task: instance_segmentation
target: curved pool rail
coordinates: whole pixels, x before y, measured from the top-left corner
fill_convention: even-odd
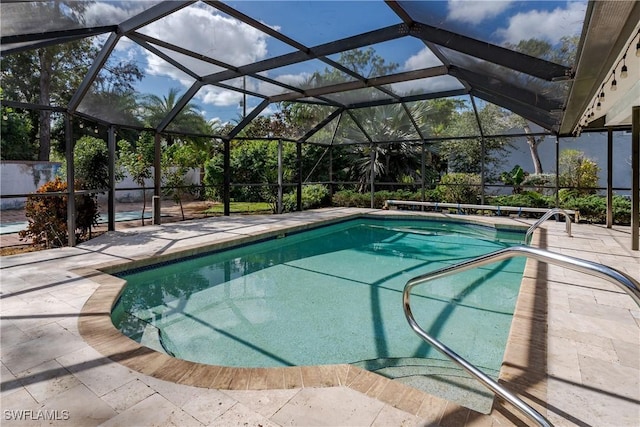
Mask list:
[[[566,232],[568,235],[568,237],[572,237],[571,228],[571,222],[570,214],[566,211],[560,208],[554,208],[549,210],[539,219],[532,225],[528,229],[525,236],[525,242],[527,242],[529,238],[532,234],[541,224],[552,216],[560,214],[564,215],[566,224]]]
[[[443,268],[415,277],[406,283],[403,293],[403,309],[408,322],[413,330],[424,340],[461,367],[494,393],[510,403],[523,414],[538,425],[543,426],[553,425],[543,416],[529,405],[438,340],[434,338],[418,325],[411,310],[410,301],[411,290],[416,286],[432,280],[502,260],[520,256],[524,256],[602,278],[615,284],[626,292],[640,307],[640,283],[628,275],[615,269],[597,263],[536,248],[525,246],[515,246],[487,254],[467,261]]]

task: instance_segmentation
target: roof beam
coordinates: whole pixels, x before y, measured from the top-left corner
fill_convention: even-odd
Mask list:
[[[373,78],[363,81],[353,81],[335,84],[316,88],[306,89],[303,94],[290,93],[274,96],[269,99],[273,102],[291,101],[303,97],[315,97],[323,95],[354,90],[371,87],[376,88],[384,85],[431,77],[444,75],[447,74],[447,69],[442,66],[438,66],[424,69],[411,71]]]
[[[237,68],[231,65],[181,47],[137,32],[129,35],[129,37],[137,43],[141,45],[145,42],[151,45],[157,45],[161,47],[201,61],[209,63],[222,68],[227,68],[231,70],[237,70]],[[302,92],[300,89],[277,81],[258,74],[254,75],[246,74],[249,76],[286,89],[293,92]],[[228,88],[231,86],[218,83],[218,82],[213,83],[202,77],[197,78],[206,84],[212,84],[221,87]],[[255,94],[255,96],[264,98],[264,95]],[[242,76],[240,73],[235,73],[237,74],[234,78]],[[238,88],[235,88],[239,91],[242,91]]]
[[[407,97],[403,97],[399,99],[381,99],[379,100],[354,103],[347,106],[349,109],[353,109],[371,107],[400,103],[407,103],[420,101],[464,95],[470,93],[465,89],[459,89],[457,90],[445,91],[425,94],[417,95],[412,95]]]
[[[36,33],[2,36],[0,39],[0,43],[3,45],[7,44],[22,43],[60,38],[66,38],[76,39],[116,31],[117,27],[118,26],[113,25],[109,26],[104,26],[53,31],[48,31]]]
[[[430,93],[417,95],[413,95],[401,98],[401,102],[413,102],[425,100],[443,98],[459,96],[468,94],[470,90],[464,89],[456,89],[452,90]]]
[[[150,8],[118,25],[111,25],[72,29],[52,31],[47,31],[35,33],[3,36],[0,40],[0,45],[3,46],[12,44],[27,43],[33,41],[42,41],[47,44],[31,44],[12,49],[1,49],[3,53],[8,54],[67,42],[78,39],[112,32],[116,32],[122,35],[128,33],[170,14],[195,2],[192,0],[187,1],[166,1]]]
[[[253,18],[246,15],[218,0],[210,1],[212,0],[206,0],[203,2],[209,5],[265,33],[274,38],[294,47],[298,50],[308,52],[310,48],[288,37],[274,29]]]
[[[493,76],[488,76],[480,74],[470,70],[455,66],[453,66],[448,70],[451,75],[470,84],[472,88],[480,88],[485,91],[489,92],[493,92],[502,96],[547,112],[554,110],[561,110],[563,106],[562,102],[547,98],[538,93],[528,90],[522,86],[518,86]]]
[[[336,117],[344,111],[344,108],[336,108],[332,113],[311,129],[297,141],[299,142],[305,142],[316,133],[323,128],[329,123]]]
[[[143,40],[134,37],[130,37],[130,39],[145,49],[163,59],[186,74],[190,76],[195,80],[200,80],[200,76],[199,76],[189,68],[184,66],[179,62],[175,60],[165,53],[159,49]]]
[[[355,36],[320,45],[310,48],[310,52],[298,51],[239,67],[234,71],[229,70],[205,76],[206,83],[212,83],[221,81],[236,77],[243,74],[254,74],[273,69],[306,61],[310,59],[309,55],[316,57],[331,55],[337,53],[403,37],[408,34],[408,27],[404,24],[396,25],[365,33]]]
[[[164,1],[128,19],[119,25],[118,28],[120,33],[125,34],[138,29],[162,18],[174,12],[192,4],[195,3],[195,0],[172,1]]]
[[[257,106],[245,117],[243,119],[236,127],[229,132],[228,137],[229,139],[233,139],[236,136],[256,117],[270,104],[269,100],[265,99]]]
[[[45,37],[38,37],[32,41],[21,41],[17,42],[9,41],[5,42],[4,36],[0,45],[0,54],[5,55],[9,55],[35,49],[43,48],[65,43],[84,38],[116,31],[117,26],[105,26],[99,27],[83,29],[40,33],[36,36],[47,36]],[[56,35],[56,33],[64,33],[64,35]],[[12,37],[14,36],[5,36]]]
[[[146,42],[181,54],[222,68],[236,70],[236,67],[226,63],[192,51],[173,44],[138,32],[135,32],[127,36],[136,41],[142,40]]]
[[[203,85],[200,81],[196,81],[187,91],[180,99],[157,127],[156,130],[160,134],[168,125],[180,112],[195,95],[198,91]]]
[[[62,107],[58,107],[54,106],[37,104],[24,102],[7,100],[3,99],[2,104],[3,107],[7,107],[23,109],[27,110],[46,111],[63,112],[67,111]]]
[[[318,57],[310,48],[303,44],[286,36],[278,31],[234,9],[218,0],[205,0],[206,3],[251,26],[271,36],[278,40],[295,48],[299,51],[306,53],[311,60],[316,58],[358,80],[367,80],[363,76],[335,61],[323,56]]]
[[[470,93],[474,96],[508,109],[514,113],[552,132],[557,132],[558,124],[559,120],[555,118],[549,113],[538,110],[528,108],[524,105],[511,99],[496,93],[483,90],[479,88],[473,88]]]
[[[570,68],[505,48],[432,26],[416,22],[411,28],[411,35],[421,39],[427,42],[431,42],[474,57],[478,58],[549,81],[569,77],[571,72]]]
[[[347,109],[346,112],[347,114],[352,120],[363,134],[368,141],[369,143],[373,143],[373,140],[364,128],[350,110]]]
[[[109,57],[120,38],[120,36],[112,32],[107,40],[88,71],[83,80],[74,94],[68,105],[68,111],[71,113],[75,112],[87,92]]]
[[[398,4],[396,0],[385,0],[385,2],[403,21],[406,24],[410,27],[416,23],[411,16],[405,11],[403,7]],[[446,66],[450,66],[449,60],[442,53],[434,44],[425,40],[422,40],[426,47],[430,49],[439,60]]]
[[[582,115],[588,110],[590,104],[610,73],[615,62],[627,43],[631,38],[640,19],[640,2],[606,1],[589,1],[583,33],[578,51],[575,77],[567,101],[567,108],[564,113],[560,134],[565,135],[573,133],[578,126]]]

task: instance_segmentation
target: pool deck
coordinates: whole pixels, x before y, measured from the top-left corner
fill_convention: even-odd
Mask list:
[[[151,425],[200,426],[204,425],[319,426],[502,425],[527,424],[511,407],[496,400],[492,414],[483,415],[371,373],[345,365],[315,368],[283,368],[275,375],[264,370],[209,370],[201,365],[172,361],[167,356],[147,350],[104,326],[118,283],[95,269],[114,268],[125,262],[145,263],[147,258],[166,259],[198,252],[211,245],[251,240],[264,233],[275,235],[290,227],[304,228],[320,222],[335,221],[367,212],[377,215],[398,214],[394,211],[332,208],[275,216],[232,216],[134,228],[108,233],[74,248],[65,248],[0,257],[1,395],[2,425],[146,426]],[[501,382],[531,404],[556,425],[637,426],[640,422],[640,310],[630,297],[606,281],[552,265],[528,261],[501,374]],[[601,263],[640,279],[640,252],[630,250],[630,228],[574,224],[572,239],[564,234],[564,223],[547,222],[535,233],[533,246]],[[528,226],[533,220],[472,217],[509,226]],[[440,218],[448,215],[428,214]]]

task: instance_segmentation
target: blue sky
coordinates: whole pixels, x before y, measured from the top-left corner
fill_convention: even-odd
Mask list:
[[[587,1],[478,1],[450,0],[446,1],[408,1],[399,3],[419,21],[436,26],[441,25],[469,36],[500,45],[534,37],[557,43],[562,36],[580,34]],[[400,19],[382,0],[364,1],[232,1],[229,5],[309,47],[399,23]],[[162,39],[237,66],[292,52],[292,48],[202,3],[197,3],[140,30],[144,34]],[[142,93],[166,94],[173,86],[184,92],[194,80],[129,40],[124,38],[118,45],[114,55],[136,61],[147,75],[136,89]],[[387,61],[399,64],[398,72],[440,65],[438,61],[422,42],[412,37],[373,46]],[[239,103],[242,98],[240,93],[206,86],[193,99],[208,120],[217,119],[223,122],[239,118],[242,110]],[[266,76],[296,86],[316,71],[321,71],[327,66],[317,61],[309,61],[279,70],[268,70]],[[118,6],[139,7],[139,2],[110,2],[99,13],[103,20],[107,13],[118,14]],[[195,64],[192,59],[181,58],[203,76],[218,70],[209,64]],[[434,90],[456,86],[457,82],[444,79],[433,79]],[[258,81],[252,79],[246,88],[258,92],[265,89]],[[258,98],[249,100],[247,108],[252,109],[259,102]],[[411,90],[410,84],[406,83],[399,90]],[[239,85],[238,81],[228,83]]]

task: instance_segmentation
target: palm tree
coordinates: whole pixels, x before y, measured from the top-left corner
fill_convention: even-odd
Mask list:
[[[142,103],[142,116],[149,126],[155,127],[160,124],[169,113],[173,110],[180,98],[180,93],[178,88],[171,88],[167,95],[161,97],[154,94],[149,94],[144,97]],[[188,103],[176,116],[171,122],[167,128],[169,130],[178,130],[193,133],[200,133],[205,134],[210,133],[211,129],[208,123],[199,112],[199,108],[196,104]],[[174,141],[174,137],[168,135],[167,140],[168,145],[172,145]]]
[[[419,138],[419,134],[414,125],[423,130],[430,125],[429,121],[434,109],[429,101],[415,103],[408,109],[415,122],[413,122],[405,110],[402,104],[385,105],[373,108],[364,108],[353,113],[360,127],[352,120],[347,120],[341,136],[351,141],[363,141],[364,136],[360,126],[374,143],[367,145],[354,145],[352,151],[355,166],[352,172],[359,182],[359,191],[364,191],[371,177],[372,167],[374,176],[387,182],[400,182],[402,178],[407,176],[414,179],[419,177],[421,158],[420,145],[410,141]],[[388,143],[379,144],[375,142],[393,141]],[[375,155],[371,156],[374,149]]]
[[[184,192],[184,174],[190,168],[200,168],[202,182],[205,162],[212,157],[214,148],[209,136],[198,137],[182,136],[171,134],[163,134],[167,147],[173,147],[166,152],[162,162],[163,172],[163,179],[167,186],[165,190],[166,194],[171,196],[182,206],[181,196]],[[191,103],[187,103],[168,125],[166,130],[205,135],[212,135],[215,127],[219,127],[219,123],[210,123],[200,114],[198,105]],[[162,97],[154,94],[145,95],[142,102],[142,115],[148,126],[157,127],[176,106],[181,97],[179,89],[171,88],[167,94]]]

